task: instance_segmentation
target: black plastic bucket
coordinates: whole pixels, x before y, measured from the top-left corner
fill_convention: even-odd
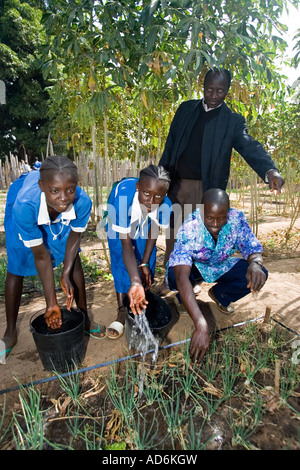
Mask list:
[[[146,291],[146,298],[148,302],[145,315],[152,333],[155,339],[160,345],[167,335],[170,329],[170,325],[172,321],[172,311],[168,304],[159,296],[150,291]],[[124,297],[124,306],[127,310],[127,313],[125,323],[126,339],[129,345],[134,349],[138,341],[135,341],[133,335],[134,315],[129,306],[129,300],[127,296]],[[139,331],[138,328],[135,332],[135,336],[139,335]]]
[[[48,328],[44,319],[44,311],[35,318],[31,317],[30,327],[40,358],[45,369],[51,371],[62,373],[74,369],[76,365],[81,363],[85,355],[85,316],[81,310],[70,308],[72,310],[62,309],[62,326],[57,330],[53,330]]]

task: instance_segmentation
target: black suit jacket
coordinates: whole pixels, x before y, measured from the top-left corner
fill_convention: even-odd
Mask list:
[[[221,188],[225,190],[227,185],[230,173],[230,164],[233,147],[239,153],[256,173],[265,181],[265,175],[268,170],[277,168],[270,156],[259,142],[253,139],[248,133],[245,120],[242,115],[232,112],[227,105],[223,102],[218,116],[207,123],[204,131],[202,147],[201,172],[202,176],[203,192],[213,187]],[[189,100],[181,104],[177,110],[171,124],[163,153],[161,158],[159,164],[163,166],[170,172],[171,176],[176,174],[177,163],[180,156],[186,147],[192,129],[199,115],[199,106],[202,106],[202,100]]]

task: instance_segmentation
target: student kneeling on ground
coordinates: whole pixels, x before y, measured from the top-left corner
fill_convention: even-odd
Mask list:
[[[196,300],[193,285],[203,281],[210,283],[217,283],[207,291],[210,297],[216,304],[219,310],[226,315],[234,314],[234,309],[230,304],[253,292],[261,290],[265,283],[268,275],[267,271],[263,266],[262,252],[263,248],[251,230],[243,213],[235,209],[231,209],[228,195],[224,190],[213,188],[204,193],[202,200],[204,214],[202,215],[199,208],[194,211],[183,224],[178,233],[174,249],[170,256],[166,276],[166,280],[171,290],[178,290],[180,300],[195,323],[195,330],[191,338],[190,353],[193,358],[201,360],[208,349],[210,340],[208,326]],[[238,250],[243,258],[231,256]]]

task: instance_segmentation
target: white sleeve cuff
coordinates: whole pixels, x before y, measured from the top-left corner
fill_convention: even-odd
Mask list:
[[[30,248],[41,245],[43,244],[43,240],[42,238],[33,240],[25,241],[22,239],[20,234],[19,233],[19,238],[23,241],[24,245],[28,248]]]
[[[71,230],[78,233],[82,233],[86,230],[87,226],[87,225],[84,227],[72,227],[71,225]]]

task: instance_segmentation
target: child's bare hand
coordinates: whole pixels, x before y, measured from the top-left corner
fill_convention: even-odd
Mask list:
[[[62,318],[61,311],[58,305],[56,305],[53,307],[47,308],[45,312],[44,317],[46,323],[49,328],[54,329],[60,328],[62,324]]]
[[[69,310],[71,309],[74,298],[74,292],[73,287],[65,278],[61,277],[60,282],[62,289],[66,296],[66,302],[67,310]]]
[[[152,283],[151,272],[148,266],[143,266],[139,269],[141,269],[141,276],[143,285],[145,289],[145,290],[149,290],[151,286]]]
[[[143,311],[147,306],[148,302],[146,299],[145,295],[145,291],[142,285],[132,285],[128,291],[128,295],[130,303],[130,307],[132,311],[133,314],[141,314]]]

